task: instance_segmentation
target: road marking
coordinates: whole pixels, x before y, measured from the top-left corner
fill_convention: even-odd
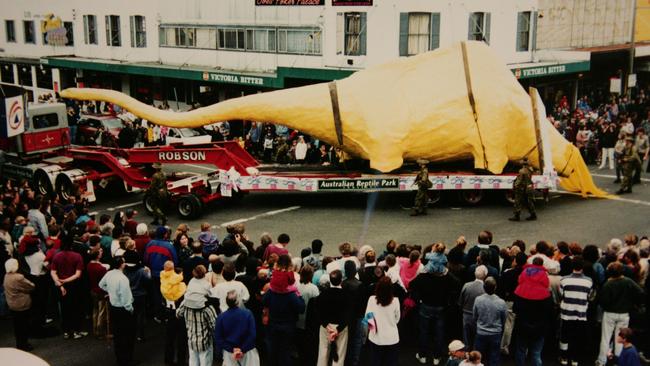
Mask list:
[[[210,171],[214,171],[216,170],[215,167],[209,167],[201,165],[193,164],[183,164],[187,166],[188,166],[205,170]]]
[[[616,178],[616,176],[615,175],[601,174],[596,174],[592,173],[591,175],[596,177],[607,178]],[[650,182],[650,179],[646,178],[641,178],[641,181],[648,182]]]
[[[137,202],[135,202],[118,206],[109,208],[107,208],[107,211],[113,211],[117,210],[134,206],[142,204],[141,200]]]
[[[246,218],[242,218],[235,220],[222,223],[219,225],[215,225],[211,228],[224,228],[230,225],[246,222],[265,217],[267,217],[279,214],[296,210],[301,208],[301,206],[292,206],[287,208],[270,211],[260,214]]]
[[[612,194],[609,195],[611,196],[606,198],[609,199],[623,202],[637,204],[641,205],[650,206],[650,202],[646,201],[624,198],[623,197]],[[583,196],[581,194],[576,192],[558,191],[558,193],[563,194],[579,196]]]

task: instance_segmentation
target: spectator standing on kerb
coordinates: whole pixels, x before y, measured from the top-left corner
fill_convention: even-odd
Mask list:
[[[601,327],[601,336],[600,349],[598,357],[597,364],[602,366],[606,364],[607,355],[610,350],[611,339],[623,328],[627,328],[629,323],[630,318],[629,314],[635,305],[643,301],[643,290],[632,280],[623,276],[623,265],[619,262],[614,262],[607,265],[607,270],[611,275],[600,290],[599,296],[600,304],[604,312]],[[616,343],[614,347],[614,356],[620,355],[622,347],[621,343]]]
[[[60,298],[62,321],[63,335],[65,339],[72,337],[76,339],[86,336],[89,333],[81,331],[81,326],[83,315],[82,307],[81,307],[83,295],[80,280],[84,266],[83,260],[81,255],[71,250],[73,239],[71,236],[67,235],[62,238],[61,251],[55,255],[51,264],[51,275],[56,286],[60,293]]]
[[[585,355],[583,350],[585,349],[584,335],[588,333],[587,313],[589,304],[589,298],[593,290],[593,283],[592,279],[584,275],[583,271],[585,266],[585,261],[579,256],[575,256],[572,261],[573,273],[562,278],[560,285],[561,300],[560,305],[561,331],[559,348],[561,353],[560,363],[564,366],[571,362],[571,366],[576,366],[581,363],[585,362]]]
[[[217,317],[214,335],[216,348],[223,350],[223,366],[258,366],[260,362],[258,353],[255,347],[256,333],[255,321],[252,313],[248,310],[239,306],[240,301],[236,291],[230,291],[226,297],[227,310]]]
[[[459,298],[458,305],[462,308],[463,314],[463,331],[464,343],[467,345],[473,345],[476,332],[476,324],[473,313],[474,304],[477,297],[485,293],[484,286],[484,281],[487,276],[487,266],[481,265],[475,268],[475,280],[467,283],[463,285]]]
[[[125,263],[123,257],[115,257],[111,266],[111,271],[106,273],[99,283],[99,287],[103,290],[108,293],[110,305],[110,318],[113,335],[114,352],[119,366],[132,366],[133,362],[133,353],[136,331],[136,323],[134,315],[133,300],[129,280],[123,273]]]
[[[485,294],[478,296],[474,302],[473,311],[473,316],[476,323],[476,336],[474,344],[474,348],[482,354],[486,356],[486,366],[500,366],[500,345],[507,312],[505,301],[498,297],[495,293],[497,285],[495,278],[489,277],[485,281],[484,286]]]

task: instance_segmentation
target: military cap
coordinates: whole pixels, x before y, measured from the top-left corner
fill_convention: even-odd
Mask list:
[[[430,162],[428,160],[424,159],[417,159],[416,162],[421,165],[426,165]]]
[[[152,166],[154,169],[162,169],[162,164],[157,162],[155,163],[153,163]]]

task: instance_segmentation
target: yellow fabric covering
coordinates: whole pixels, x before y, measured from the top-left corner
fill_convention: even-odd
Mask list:
[[[476,123],[469,100],[461,47],[460,43],[442,49],[368,68],[336,82],[342,123],[343,149],[351,155],[369,160],[372,168],[385,172],[399,168],[405,160],[412,161],[421,158],[436,162],[473,159],[477,168],[500,174],[509,160],[518,160],[527,155],[533,166],[538,166],[534,121],[530,98],[510,71],[488,46],[481,42],[467,42],[468,62],[478,118]],[[188,112],[180,113],[159,110],[116,91],[95,89],[66,89],[60,94],[65,98],[108,101],[121,106],[138,116],[158,124],[173,127],[194,127],[232,119],[252,120],[280,124],[302,131],[329,144],[337,145],[330,93],[326,83],[236,98]],[[579,154],[567,155],[572,146],[554,128],[551,134],[552,160],[555,169],[564,177],[562,184],[567,190],[598,196],[606,195],[595,186],[584,163]]]

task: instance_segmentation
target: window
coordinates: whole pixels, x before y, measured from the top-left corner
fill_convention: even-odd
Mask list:
[[[36,43],[36,38],[34,25],[34,21],[23,21],[24,33],[24,39],[25,43],[37,44]]]
[[[59,28],[46,31],[42,32],[42,41],[43,45],[62,46],[74,46],[73,22],[63,22],[63,28],[65,31],[65,35],[61,33],[61,29]],[[41,20],[41,29],[44,30],[46,26],[46,22]]]
[[[74,40],[73,23],[71,22],[64,22],[64,27],[66,31],[66,37],[67,41],[65,45],[66,46],[74,46]]]
[[[16,42],[15,31],[15,25],[13,20],[5,20],[6,40],[8,42]]]
[[[13,64],[0,63],[0,80],[4,83],[13,84],[15,83],[14,74],[14,69]]]
[[[276,31],[268,29],[246,29],[246,48],[247,50],[263,52],[276,51]]]
[[[529,51],[536,48],[537,12],[532,12],[528,11],[526,12],[519,12],[517,16],[517,28],[516,51],[520,52],[523,51]]]
[[[425,52],[439,47],[440,33],[440,13],[400,13],[400,35],[399,52],[400,56],[410,56]]]
[[[32,68],[32,66],[28,64],[17,64],[18,70],[18,78],[19,84],[28,87],[33,87]]]
[[[98,45],[97,34],[97,23],[95,15],[83,15],[84,27],[84,43],[89,44]]]
[[[474,13],[470,13],[468,25],[468,40],[484,41],[489,45],[490,37],[490,23],[491,13],[476,12]]]
[[[245,48],[245,33],[244,29],[230,28],[223,28],[218,30],[219,36],[219,49],[244,50]]]
[[[366,55],[366,13],[337,13],[337,54],[352,55],[350,56]]]
[[[145,17],[137,15],[135,16],[130,16],[131,30],[131,47],[142,48],[146,47],[146,26]]]
[[[217,47],[217,43],[216,38],[217,30],[213,28],[196,28],[196,48],[214,49],[218,48]]]
[[[117,47],[121,46],[120,23],[120,17],[117,15],[109,15],[105,16],[106,28],[106,40],[108,46],[113,46]]]
[[[314,54],[316,55],[321,54],[322,34],[320,30],[312,29],[308,30],[296,29],[278,29],[278,52],[292,53],[297,54]]]
[[[175,46],[175,28],[167,27],[160,27],[159,30],[159,45],[162,46]]]
[[[34,129],[43,129],[47,128],[56,127],[59,125],[58,115],[55,113],[48,113],[50,114],[37,115],[33,116],[32,120]]]
[[[195,28],[176,28],[175,33],[175,45],[183,47],[195,47]]]
[[[36,68],[36,81],[37,87],[45,89],[53,89],[52,77],[52,73],[51,68],[47,66],[42,65]]]

